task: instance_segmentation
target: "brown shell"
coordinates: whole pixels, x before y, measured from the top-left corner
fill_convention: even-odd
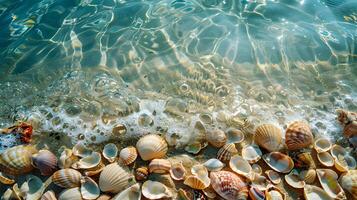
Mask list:
[[[222,130],[214,130],[206,133],[206,140],[213,146],[217,148],[219,148],[223,146],[226,143],[227,139],[226,135],[225,134]]]
[[[193,175],[189,176],[185,179],[184,184],[194,189],[202,190],[208,187],[208,185],[205,185],[205,182],[196,176],[191,176]]]
[[[240,177],[235,174],[231,172],[225,171],[219,171],[217,172],[211,172],[210,175],[212,188],[222,197],[227,200],[238,199],[247,199],[248,195],[248,189],[247,185]]]
[[[149,174],[149,171],[147,167],[140,167],[136,169],[135,172],[135,179],[138,181],[143,181],[147,179]]]
[[[230,160],[232,156],[238,153],[238,150],[236,148],[234,143],[230,143],[225,145],[218,151],[217,155],[217,159],[218,159],[224,162]]]
[[[14,175],[18,175],[27,173],[33,170],[31,159],[32,154],[36,153],[37,151],[35,147],[30,145],[24,146],[26,145],[19,145],[14,147],[13,147],[6,150],[0,155],[0,171],[1,171],[7,174]]]
[[[285,141],[286,145],[289,150],[296,150],[310,146],[313,142],[313,136],[310,128],[309,125],[304,122],[300,121],[296,121],[291,123],[288,127],[286,131],[285,137]]]
[[[36,154],[32,155],[32,162],[34,167],[40,170],[41,174],[41,175],[48,176],[53,174],[57,167],[57,157],[51,152],[47,150],[41,150]]]
[[[81,177],[82,177],[81,173],[76,170],[67,168],[69,169],[62,169],[55,172],[52,177],[52,181],[57,185],[64,188],[70,188],[79,187],[81,184]]]
[[[255,143],[262,147],[270,152],[274,151],[278,151],[280,149],[282,142],[282,133],[281,129],[271,124],[263,124],[259,126],[256,128],[254,138]]]
[[[150,162],[149,167],[149,172],[152,173],[160,173],[160,174],[164,173],[168,173],[171,167],[171,162],[165,159],[154,159]]]

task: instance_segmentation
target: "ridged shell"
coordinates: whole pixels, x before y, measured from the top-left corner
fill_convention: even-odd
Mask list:
[[[332,147],[332,143],[326,138],[317,138],[319,139],[315,140],[314,145],[314,149],[319,153],[329,151]]]
[[[238,174],[243,176],[249,179],[252,179],[253,173],[252,167],[251,166],[248,161],[244,160],[241,156],[237,155],[233,155],[230,160],[229,165],[232,170]]]
[[[142,195],[149,199],[155,199],[168,198],[172,196],[171,192],[168,189],[165,185],[161,183],[156,181],[151,181],[149,180],[145,182],[144,183],[142,186]]]
[[[84,199],[91,200],[96,199],[98,198],[100,194],[100,190],[98,185],[95,181],[88,177],[84,177],[86,178],[83,178],[82,183],[80,188],[81,194]]]
[[[233,143],[237,144],[242,142],[243,140],[244,142],[244,133],[241,131],[237,129],[231,129],[227,131],[227,143]]]
[[[159,174],[168,173],[170,171],[171,165],[170,161],[169,161],[165,159],[153,159],[150,163],[148,168],[150,173],[161,173]]]
[[[32,155],[32,162],[34,167],[40,170],[41,174],[41,175],[48,176],[53,174],[53,173],[57,168],[57,157],[51,152],[47,150],[41,150],[37,153]]]
[[[329,196],[333,198],[337,198],[339,196],[344,196],[344,192],[343,190],[337,181],[338,177],[337,173],[332,170],[328,169],[318,169],[316,170],[317,176],[322,187]]]
[[[101,195],[96,199],[99,200],[109,200],[113,198],[109,195],[107,194],[103,194]]]
[[[209,185],[208,183],[208,185],[204,182],[205,181],[196,176],[191,175],[191,176],[186,177],[185,182],[184,180],[184,184],[194,189],[202,190],[208,187]]]
[[[238,154],[238,150],[236,148],[234,143],[229,143],[231,144],[226,144],[222,147],[219,150],[217,154],[217,159],[218,159],[224,162],[227,161],[229,161],[233,155]]]
[[[289,174],[285,175],[285,177],[284,177],[287,184],[294,188],[300,188],[300,189],[304,187],[305,186],[305,182],[301,179],[297,171],[296,170],[292,170]]]
[[[136,169],[135,172],[135,179],[138,181],[142,181],[147,179],[149,174],[149,171],[147,167],[140,167]]]
[[[118,150],[117,146],[113,143],[109,143],[105,145],[102,152],[103,157],[108,160],[108,162],[112,163],[112,161],[113,163],[118,155]]]
[[[58,166],[62,169],[68,168],[73,164],[78,161],[78,157],[74,155],[71,149],[64,149],[61,153],[60,157],[58,161]]]
[[[339,179],[339,182],[342,188],[346,190],[350,193],[351,193],[354,198],[357,199],[357,170],[351,170],[346,173],[342,174]]]
[[[204,185],[208,187],[210,184],[210,179],[208,175],[208,171],[206,167],[201,164],[197,164],[193,166],[192,165],[191,171],[192,175],[193,175],[197,177],[204,182]]]
[[[313,141],[313,136],[310,128],[309,125],[304,122],[300,121],[296,121],[291,123],[288,127],[286,131],[285,138],[285,142],[289,150],[296,150],[301,149],[307,147],[311,145]]]
[[[214,158],[213,158],[208,160],[204,163],[203,164],[207,169],[209,171],[219,171],[226,165],[219,160]]]
[[[206,140],[214,147],[219,148],[223,146],[226,143],[227,139],[227,138],[225,134],[222,130],[215,130],[211,131],[208,131],[206,134]]]
[[[317,156],[317,157],[319,161],[323,166],[330,167],[334,165],[334,160],[332,156],[331,156],[329,152],[320,152],[322,153],[318,153]]]
[[[293,161],[289,156],[279,152],[273,152],[263,155],[263,158],[266,163],[274,170],[281,173],[288,173],[292,170],[294,166],[294,162]]]
[[[225,171],[221,171],[217,172],[211,172],[210,175],[212,188],[222,197],[227,200],[238,199],[247,199],[248,195],[248,188],[246,183],[238,176],[231,172]]]
[[[273,170],[269,170],[265,171],[265,173],[269,179],[273,184],[279,184],[281,181],[280,175],[276,172]]]
[[[72,168],[77,169],[89,169],[93,168],[97,166],[102,162],[101,155],[100,153],[96,152],[92,152],[91,154],[87,156],[82,158],[78,161],[73,164],[72,163]]]
[[[99,185],[100,189],[104,192],[117,193],[121,191],[126,188],[129,184],[129,181],[131,178],[130,174],[123,169],[118,163],[113,163],[106,166],[101,173],[99,179]]]
[[[261,159],[262,153],[258,146],[256,145],[248,145],[244,147],[243,146],[242,153],[242,157],[246,160],[251,164],[258,162]]]
[[[171,178],[175,180],[183,180],[186,175],[186,170],[182,163],[183,162],[177,162],[173,164],[172,165],[170,171]]]
[[[265,200],[265,193],[257,188],[253,186],[251,186],[249,190],[249,197],[253,200]]]
[[[130,147],[127,147],[121,150],[119,155],[121,162],[125,165],[129,165],[135,161],[138,155],[136,148],[132,146],[128,146]]]
[[[158,135],[152,134],[148,134],[150,135],[146,135],[139,139],[139,140],[136,145],[137,150],[140,156],[144,161],[151,160],[156,158],[159,159],[165,157],[166,153],[167,153],[168,147],[166,142],[163,138]]]
[[[82,177],[81,173],[76,170],[72,169],[62,169],[57,171],[53,174],[52,179],[53,183],[54,183],[59,186],[65,188],[70,188],[79,187],[81,183],[81,177]]]
[[[50,190],[46,192],[42,195],[41,200],[57,200],[57,199],[54,192],[51,190]]]
[[[316,178],[316,170],[311,168],[310,169],[304,170],[300,173],[300,179],[304,180],[306,182],[304,183],[310,184],[314,183],[314,182]]]
[[[37,151],[35,147],[30,145],[25,146],[23,145],[19,145],[5,150],[0,156],[0,171],[10,175],[18,175],[27,173],[33,170],[31,159],[32,154],[36,153]]]
[[[114,197],[113,196],[112,200],[140,200],[141,198],[141,193],[140,184],[138,183],[136,183],[118,194]]]
[[[81,200],[83,199],[81,195],[81,193],[79,187],[74,187],[76,188],[67,189],[65,190],[59,195],[58,200]]]
[[[304,190],[304,196],[306,200],[333,200],[332,198],[328,196],[328,195],[324,190],[319,187],[312,185],[305,185]]]
[[[1,171],[0,174],[0,183],[4,184],[5,185],[10,185],[15,183],[15,180],[12,178],[11,178],[3,173]]]
[[[254,139],[255,143],[262,147],[270,152],[274,151],[278,151],[280,149],[282,142],[282,133],[281,129],[271,124],[263,124],[259,126],[258,126],[256,130],[255,129]]]

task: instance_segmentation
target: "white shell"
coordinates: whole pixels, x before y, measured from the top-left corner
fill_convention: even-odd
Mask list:
[[[109,143],[104,146],[103,151],[102,153],[104,158],[108,160],[110,163],[114,162],[116,158],[118,155],[118,150],[117,146],[113,143]]]
[[[99,179],[99,188],[104,192],[117,193],[121,191],[126,188],[129,184],[129,180],[132,178],[129,173],[124,170],[118,163],[113,163],[106,166],[101,173]]]
[[[73,155],[80,157],[86,157],[91,155],[92,154],[92,150],[88,149],[83,143],[77,143],[72,149]]]
[[[155,199],[168,198],[172,196],[171,192],[169,190],[165,185],[161,183],[156,181],[151,181],[149,180],[145,182],[144,183],[142,186],[142,195],[149,199]]]
[[[265,173],[269,179],[273,184],[279,184],[281,181],[281,179],[278,173],[273,170],[269,170],[265,171]]]
[[[150,135],[146,135],[139,139],[139,140],[136,145],[136,148],[140,156],[144,161],[151,160],[156,158],[159,159],[165,157],[166,153],[167,153],[168,147],[166,142],[163,138],[158,135],[152,134],[148,134]]]
[[[235,172],[238,174],[243,176],[249,179],[252,179],[253,173],[252,167],[251,166],[248,161],[244,160],[241,156],[237,155],[231,157],[229,164],[230,168]]]
[[[348,170],[352,170],[356,168],[356,162],[355,158],[349,155],[341,156],[343,155],[338,155],[338,157],[334,159],[335,163],[335,167],[338,171],[343,172],[347,172]]]
[[[231,129],[227,131],[227,143],[233,143],[237,144],[242,142],[244,139],[244,133],[242,131],[235,129]]]
[[[302,180],[301,180],[299,175],[297,171],[296,170],[292,170],[289,174],[285,175],[285,180],[288,184],[289,185],[294,188],[303,188],[305,186],[305,182]]]
[[[97,199],[98,198],[100,194],[100,190],[98,185],[95,181],[88,177],[85,177],[81,185],[81,186],[80,190],[83,198],[89,200]]]
[[[322,187],[330,197],[335,198],[336,198],[342,194],[344,194],[344,192],[343,190],[337,181],[338,177],[337,173],[332,170],[328,169],[316,169],[316,172],[320,183]]]
[[[182,162],[177,162],[173,164],[172,165],[170,171],[170,173],[171,177],[175,180],[183,180],[186,175],[186,170],[183,165]]]
[[[36,176],[30,175],[29,174],[26,178],[27,180],[27,184],[29,188],[27,192],[26,193],[25,199],[28,200],[36,200],[40,199],[40,198],[47,187],[50,183],[52,181],[50,181],[51,179],[44,184],[41,179]]]
[[[213,158],[208,160],[204,163],[203,164],[208,170],[209,171],[219,171],[226,165],[219,160],[214,158]]]
[[[349,170],[348,172],[341,175],[339,179],[339,183],[341,184],[342,188],[346,190],[350,193],[351,193],[354,198],[357,199],[357,170]]]
[[[292,170],[294,166],[294,162],[293,161],[289,156],[279,152],[273,152],[263,155],[263,160],[274,170],[281,173],[288,173]]]
[[[82,200],[81,192],[80,191],[79,187],[74,187],[76,188],[67,189],[62,192],[61,193],[58,198],[58,200]]]
[[[315,140],[314,145],[315,150],[319,153],[328,151],[332,148],[332,144],[331,141],[326,138],[317,138],[319,139]]]
[[[261,159],[262,153],[258,146],[256,145],[248,145],[244,147],[243,147],[242,151],[242,155],[243,159],[247,160],[250,164],[258,162]]]
[[[305,185],[304,190],[304,196],[306,200],[333,200],[332,198],[328,196],[328,195],[324,190],[319,187],[312,185]]]
[[[317,154],[317,157],[319,161],[323,166],[330,167],[334,165],[334,160],[332,156],[331,156],[329,152],[321,152]]]
[[[331,149],[331,153],[332,157],[336,159],[340,156],[344,156],[348,154],[347,153],[346,149],[339,145],[335,144],[334,144]]]
[[[121,192],[111,199],[112,200],[141,200],[141,192],[140,185],[141,184],[137,183],[133,185]]]
[[[82,158],[78,161],[72,165],[72,168],[77,169],[88,169],[93,168],[99,165],[101,161],[101,154],[97,152],[92,152],[91,154],[87,156]]]

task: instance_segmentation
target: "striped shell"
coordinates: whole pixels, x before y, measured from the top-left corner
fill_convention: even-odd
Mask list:
[[[150,135],[145,135],[144,137],[140,138],[136,145],[137,150],[140,156],[144,161],[151,160],[157,158],[164,158],[168,150],[168,146],[166,142],[163,138],[158,135],[152,134],[148,134]]]
[[[62,169],[55,172],[52,177],[52,181],[57,185],[64,188],[70,188],[79,187],[81,184],[81,180],[82,176],[81,173],[76,170],[67,168],[69,169]]]
[[[305,153],[301,153],[297,155],[297,165],[300,166],[307,166],[309,168],[314,168],[314,169],[316,168],[316,164],[313,158],[312,157],[310,152],[303,152]]]
[[[10,175],[18,175],[27,173],[33,170],[31,159],[32,154],[36,153],[37,151],[35,147],[30,145],[24,146],[25,145],[20,145],[8,149],[1,153],[0,158],[0,171]]]
[[[127,147],[121,150],[119,155],[121,162],[125,165],[129,165],[135,161],[138,155],[137,152],[136,148],[132,146],[128,146],[130,147]]]
[[[216,172],[211,172],[210,175],[212,188],[222,197],[227,200],[238,199],[247,199],[248,195],[248,188],[246,183],[238,176],[231,172],[225,171],[220,171]]]
[[[165,159],[153,159],[150,163],[148,168],[150,173],[161,173],[159,174],[168,173],[170,171],[171,165],[170,161],[169,161]]]
[[[186,177],[185,182],[184,180],[184,184],[194,189],[202,190],[208,187],[210,185],[206,183],[205,184],[204,180],[201,179],[196,176],[191,175],[191,176]]]
[[[143,181],[147,179],[149,174],[149,171],[147,167],[140,167],[136,169],[135,172],[135,179],[138,181]]]
[[[234,143],[229,143],[231,144],[226,144],[220,149],[219,150],[217,154],[217,159],[218,159],[224,162],[230,160],[232,156],[238,153],[238,150],[236,148]]]
[[[129,181],[131,178],[130,174],[123,169],[118,163],[113,163],[106,166],[101,173],[99,179],[99,185],[100,189],[104,192],[117,193],[121,191],[126,188],[129,184]]]
[[[285,142],[289,150],[296,150],[310,146],[313,142],[313,136],[310,128],[309,125],[304,122],[300,121],[295,121],[289,125],[286,131],[285,138]]]
[[[346,190],[350,193],[351,193],[354,198],[357,199],[357,170],[351,170],[346,173],[342,174],[339,179],[339,182],[342,188]]]
[[[278,151],[280,149],[282,142],[282,133],[281,129],[271,124],[263,124],[259,126],[256,128],[254,138],[255,143],[262,147],[270,152],[274,151]]]
[[[225,134],[222,130],[213,130],[215,131],[210,131],[206,133],[206,140],[213,146],[217,148],[219,148],[223,146],[226,143],[227,139],[227,138]]]
[[[41,200],[57,200],[57,199],[54,192],[51,190],[50,190],[46,192],[42,195]]]
[[[40,170],[41,174],[41,175],[48,176],[53,174],[57,167],[57,157],[51,152],[47,150],[40,150],[39,152],[33,155],[32,156],[32,163],[34,167]]]
[[[79,187],[74,187],[76,188],[67,189],[62,192],[61,193],[59,196],[58,200],[81,200],[83,199],[80,191]]]

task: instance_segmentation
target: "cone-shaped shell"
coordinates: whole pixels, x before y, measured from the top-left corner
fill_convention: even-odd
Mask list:
[[[233,155],[230,160],[229,165],[232,170],[238,174],[243,176],[249,179],[252,179],[253,173],[252,167],[251,166],[248,161],[244,160],[241,156],[237,155]]]
[[[186,170],[183,165],[182,162],[177,162],[173,164],[172,165],[170,171],[171,178],[173,178],[175,180],[183,180],[186,175]]]
[[[339,177],[339,182],[342,188],[351,193],[354,198],[357,199],[357,170],[351,170],[346,173],[342,174],[340,178]]]
[[[171,192],[169,190],[165,185],[161,183],[156,181],[151,181],[149,180],[145,182],[144,183],[142,186],[142,195],[149,199],[155,199],[168,198],[172,196]]]
[[[333,200],[333,198],[329,197],[329,196],[324,190],[319,187],[312,185],[305,185],[304,190],[304,196],[306,200]]]
[[[316,178],[316,170],[311,168],[306,170],[301,171],[300,176],[299,174],[300,178],[300,179],[304,180],[305,183],[310,184],[314,183],[314,182]]]
[[[242,142],[243,140],[244,142],[244,133],[241,131],[237,129],[231,129],[227,131],[227,143],[233,143],[237,144]]]
[[[338,177],[337,173],[332,170],[328,169],[318,169],[316,170],[317,176],[322,187],[329,196],[333,198],[337,198],[337,197],[342,195],[343,196],[344,192],[343,190],[337,181]]]
[[[79,187],[81,183],[81,179],[82,177],[81,173],[76,170],[72,169],[62,169],[57,171],[53,174],[52,179],[53,183],[54,183],[59,186],[65,188],[70,188]]]
[[[322,153],[318,153],[317,156],[317,157],[319,161],[323,166],[330,167],[334,165],[334,160],[332,156],[331,156],[329,152],[320,152]]]
[[[67,189],[62,192],[61,193],[58,198],[58,200],[81,200],[83,199],[81,195],[80,188],[78,187],[74,187],[76,188]]]
[[[226,144],[220,149],[219,150],[217,154],[217,159],[221,160],[222,161],[229,161],[232,156],[236,154],[238,154],[238,150],[236,148],[234,143],[228,143],[230,144]]]
[[[136,148],[132,146],[128,146],[130,147],[127,147],[121,150],[119,155],[120,159],[121,162],[125,165],[129,165],[135,161],[138,155],[137,152]]]
[[[100,194],[100,190],[98,185],[95,181],[88,177],[86,177],[82,179],[82,183],[80,188],[81,194],[83,198],[89,200],[96,199],[98,198]]]
[[[332,148],[332,144],[331,141],[326,138],[317,138],[319,139],[315,140],[314,145],[314,149],[319,153],[328,151]]]
[[[32,154],[36,153],[37,151],[35,147],[30,145],[25,146],[23,145],[19,145],[5,150],[4,152],[0,154],[0,171],[10,175],[18,175],[27,173],[33,170],[32,161],[31,156],[32,158]]]
[[[41,200],[57,200],[57,199],[54,192],[51,190],[50,190],[46,192],[42,195]]]
[[[118,155],[118,150],[117,146],[113,143],[109,143],[105,145],[102,152],[103,157],[109,161],[110,163],[114,162],[116,158]]]
[[[219,171],[226,165],[219,160],[214,158],[212,159],[207,160],[205,163],[202,164],[207,168],[208,171]]]
[[[214,147],[219,148],[223,146],[226,143],[227,139],[226,135],[225,134],[222,130],[215,130],[211,131],[208,131],[206,134],[206,139],[209,143],[210,144]]]
[[[336,144],[332,146],[331,151],[331,156],[336,159],[340,156],[344,156],[348,154],[347,153],[346,149],[339,145]]]
[[[152,134],[148,134],[150,135],[146,135],[139,139],[139,140],[136,145],[136,148],[140,156],[144,161],[151,160],[157,158],[157,159],[165,157],[166,153],[167,153],[168,147],[166,142],[163,138],[158,135]]]
[[[209,183],[205,183],[205,181],[196,176],[191,175],[191,176],[186,177],[185,182],[184,180],[184,184],[194,189],[201,190],[202,190],[208,187],[209,185]]]
[[[91,154],[87,156],[82,158],[78,161],[72,165],[72,168],[77,169],[88,169],[93,168],[97,166],[101,163],[101,154],[97,152],[92,152]]]
[[[285,175],[285,180],[288,184],[289,185],[294,188],[303,188],[305,186],[305,182],[301,179],[297,171],[296,170],[292,170],[289,174]]]
[[[281,173],[288,173],[292,170],[294,166],[294,162],[293,161],[289,156],[279,152],[273,152],[263,155],[263,158],[266,163],[274,170]]]
[[[169,161],[165,159],[154,159],[150,162],[149,167],[149,172],[152,173],[161,173],[159,174],[168,173],[170,171],[171,165],[170,161]]]
[[[211,172],[210,175],[212,188],[223,198],[227,200],[236,199],[247,199],[248,195],[248,188],[245,182],[237,175],[231,172],[225,171],[220,171],[216,172]]]
[[[135,172],[135,179],[138,181],[143,181],[147,179],[149,174],[149,171],[147,167],[140,167],[136,169]]]
[[[313,136],[310,129],[309,125],[304,122],[300,121],[296,121],[291,123],[288,127],[286,131],[285,137],[285,141],[286,145],[289,150],[296,150],[307,147],[311,145],[313,141]]]
[[[40,170],[41,174],[41,175],[48,176],[53,174],[53,173],[57,168],[57,157],[51,152],[47,150],[41,150],[37,153],[32,155],[32,162],[34,167]]]
[[[141,193],[140,184],[138,183],[136,183],[118,194],[114,197],[113,196],[112,200],[140,200],[141,198]]]
[[[269,170],[265,171],[265,173],[269,179],[273,184],[279,184],[281,181],[280,175],[276,172],[273,170]]]
[[[251,186],[249,190],[249,197],[253,200],[265,200],[265,193],[257,188],[258,187]]]
[[[259,126],[258,126],[256,130],[255,129],[254,139],[255,143],[262,147],[270,152],[274,151],[278,151],[280,149],[282,142],[282,133],[281,129],[271,124],[263,124]]]
[[[262,191],[264,191],[268,189],[270,185],[271,185],[269,180],[264,176],[262,175],[254,174],[252,178],[252,182],[251,185],[257,188]]]
[[[243,146],[242,153],[242,157],[250,163],[255,163],[259,161],[261,159],[262,153],[258,146],[256,145],[248,145],[244,147]]]
[[[99,179],[99,185],[100,189],[104,192],[117,193],[121,191],[126,188],[129,184],[129,181],[131,178],[130,174],[123,169],[118,163],[113,163],[106,166],[101,173]]]

